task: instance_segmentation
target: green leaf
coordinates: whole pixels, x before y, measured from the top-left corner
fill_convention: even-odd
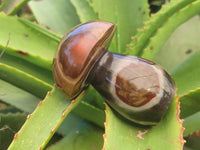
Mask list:
[[[8,105],[4,103],[4,107],[2,107],[3,103],[2,105],[2,100],[0,103],[1,105],[0,110],[0,114],[3,113],[1,114],[15,113],[22,113],[22,111],[13,106]],[[2,94],[2,93],[1,92],[1,94]]]
[[[57,131],[56,132],[64,136],[68,135],[75,127],[75,125],[79,124],[82,120],[83,122],[83,119],[82,118],[78,116],[73,113],[70,113],[65,119],[59,127]]]
[[[33,113],[34,114],[29,115],[27,120],[23,126],[19,133],[17,133],[10,148],[14,150],[17,146],[20,150],[20,148],[33,149],[41,147],[42,148],[44,147],[52,136],[53,134],[63,121],[70,111],[71,113],[72,109],[74,113],[79,115],[83,118],[92,122],[100,126],[101,127],[103,126],[104,118],[104,113],[102,110],[98,109],[91,105],[81,101],[83,95],[76,100],[71,102],[71,101],[66,100],[66,99],[59,89],[55,88],[54,88],[52,92],[48,94],[46,98],[38,104],[38,106]],[[28,147],[24,147],[24,143]],[[23,144],[21,142],[23,139]],[[74,122],[76,123],[76,119]],[[80,103],[78,106],[79,101]],[[40,122],[40,124],[37,123]],[[40,138],[37,137],[39,136]]]
[[[31,113],[33,112],[40,100],[38,97],[36,97],[29,93],[6,82],[2,80],[0,80],[0,100],[13,106],[17,107],[16,108],[14,108],[15,107],[6,107],[6,109],[0,109],[1,110],[0,113],[6,113],[11,112],[15,113],[16,111],[19,112],[19,110],[15,109],[17,108],[21,109],[20,110]],[[58,133],[65,135],[69,133],[74,126],[74,124],[76,124],[81,120],[82,120],[81,118],[71,113],[70,114],[66,119],[65,119],[61,125],[58,130]],[[79,111],[81,111],[80,109]]]
[[[168,5],[163,6],[161,10],[150,18],[146,23],[145,21],[143,28],[139,29],[137,34],[133,37],[131,42],[132,43],[128,44],[127,51],[132,55],[141,56],[146,46],[149,45],[149,48],[154,50],[154,45],[148,43],[151,42],[151,38],[155,35],[155,33],[159,31],[162,26],[165,25],[166,22],[169,22],[168,19],[169,18],[175,14],[177,14],[178,10],[182,9],[183,8],[194,1],[196,0],[182,0],[178,1],[174,0],[175,1],[171,1]],[[164,43],[159,44],[159,42],[157,42],[158,45],[162,45]],[[169,34],[166,31],[167,35]],[[156,50],[152,51],[154,52]],[[149,53],[151,52],[152,54],[151,50]],[[162,40],[161,42],[163,42]]]
[[[167,20],[163,26],[157,30],[157,31],[154,36],[150,37],[150,40],[146,47],[143,49],[143,53],[141,56],[144,58],[150,59],[152,60],[161,49],[165,43],[177,27],[186,21],[199,13],[200,13],[200,1],[196,1],[188,5],[187,5],[172,15],[171,17],[167,18]]]
[[[188,147],[184,145],[184,146],[183,150],[195,150],[193,149]]]
[[[197,89],[192,91],[191,91],[184,95],[179,98],[181,111],[180,118],[185,118],[190,116],[200,111],[200,104],[199,106],[200,100],[200,88]]]
[[[141,27],[144,21],[146,21],[149,17],[148,6],[146,1],[142,1],[124,0],[114,0],[116,1],[110,0],[100,0],[102,1],[96,0],[94,0],[90,2],[99,17],[99,19],[111,22],[117,24],[116,34],[114,38],[115,43],[116,47],[112,47],[111,51],[121,53],[126,53],[125,49],[127,42],[128,44],[131,40],[131,36],[135,35],[137,28]]]
[[[59,33],[65,34],[65,33],[76,25],[80,23],[79,19],[72,4],[71,4],[70,0],[60,0],[55,2],[54,0],[43,0],[41,1],[31,1],[30,0],[29,5],[34,15],[39,23],[44,25],[47,26],[52,29],[56,32],[61,32]]]
[[[0,70],[1,74],[0,75],[0,79],[2,79],[6,81],[27,91],[38,97],[43,98],[46,94],[46,93],[52,89],[52,86],[35,77],[30,75],[15,68],[7,65],[5,64],[0,63]],[[15,74],[15,76],[13,79],[13,74]]]
[[[184,137],[189,135],[195,132],[200,130],[200,111],[190,116],[185,118],[183,123],[183,127],[185,128],[183,136],[184,136]]]
[[[40,148],[40,149],[44,148],[47,143],[55,132],[56,130],[63,121],[66,116],[70,113],[72,109],[77,106],[81,99],[81,98],[71,102],[66,100],[64,96],[56,88],[50,93],[49,93],[45,99],[39,103],[37,108],[36,109],[32,114],[27,117],[27,120],[20,130],[15,136],[9,148],[9,150],[16,149],[21,150],[27,149],[31,150],[31,149],[35,150]]]
[[[96,15],[93,9],[89,4],[87,0],[71,0],[71,2],[76,9],[76,11],[79,17],[81,22],[83,23],[87,21],[96,20],[98,19],[97,13]]]
[[[187,136],[195,132],[196,131],[200,130],[200,104],[199,106],[200,100],[200,90],[198,87],[198,89],[191,91],[184,95],[179,98],[181,111],[180,117],[184,119],[183,126],[185,127],[184,136]]]
[[[86,93],[84,97],[84,101],[85,101],[90,104],[103,110],[105,110],[105,106],[104,104],[105,100],[104,99],[94,88],[95,87],[89,86],[86,91]]]
[[[55,34],[54,34],[48,30],[28,21],[23,20],[16,17],[10,16],[9,17],[2,13],[0,13],[0,18],[1,22],[0,27],[1,31],[0,38],[0,45],[2,45],[6,44],[9,39],[9,43],[7,48],[5,51],[7,54],[20,58],[29,62],[50,70],[51,70],[52,59],[53,59],[55,51],[57,48],[58,43],[61,38]],[[10,41],[9,38],[9,33],[10,35]],[[2,50],[4,49],[1,46]]]
[[[164,67],[167,71],[171,72],[172,71],[180,65],[186,60],[193,54],[197,51],[200,50],[200,45],[199,41],[200,37],[200,26],[199,15],[196,15],[196,16],[192,18],[177,28],[171,36],[158,54],[159,55],[156,55],[154,60],[159,64]]]
[[[191,149],[183,149],[186,150],[199,150],[200,144],[200,137],[198,137],[198,131],[196,135],[197,136],[193,135],[190,137],[186,138],[187,141],[185,145],[188,146],[186,147]]]
[[[66,146],[69,150],[73,149],[82,150],[101,150],[101,149],[103,145],[103,136],[104,130],[96,126],[91,124],[84,121],[81,122],[72,128],[71,127],[71,132],[66,135],[62,140],[58,142],[54,145],[50,147],[48,147],[48,150],[59,150],[66,149]]]
[[[0,145],[0,149],[2,150],[6,150],[11,142],[15,133],[18,131],[24,122],[26,118],[26,114],[24,113],[18,113],[14,114],[8,113],[10,114],[4,114],[0,113],[0,143],[1,143]]]
[[[0,100],[4,101],[4,102],[16,107],[20,109],[21,110],[28,112],[32,112],[35,108],[40,100],[39,98],[19,88],[0,79]]]
[[[7,71],[7,73],[5,74],[12,73],[8,75],[11,76],[13,76],[13,74],[17,73],[17,74],[21,72],[22,74],[22,79],[24,75],[25,76],[31,76],[38,79],[43,81],[46,84],[53,85],[55,82],[53,78],[53,76],[52,71],[50,71],[41,67],[40,67],[20,58],[19,58],[8,54],[7,55],[5,51],[4,53],[0,59],[1,69],[6,68],[7,65],[7,70],[9,67],[11,71]],[[1,78],[6,75],[0,74]],[[6,80],[7,78],[8,77],[3,78]],[[6,51],[8,50],[7,48]],[[11,82],[10,80],[9,82]],[[24,82],[26,82],[25,80]],[[15,84],[14,82],[13,84]],[[22,84],[21,86],[23,86]],[[25,73],[22,73],[23,72]]]
[[[200,75],[199,77],[200,71],[200,66],[199,68],[200,60],[200,51],[198,51],[195,53],[188,59],[184,62],[177,68],[172,72],[172,75],[175,81],[178,88],[177,93],[178,95],[182,95],[188,93],[189,90],[192,90],[198,88],[196,87],[200,87]]]
[[[104,128],[102,127],[104,127],[105,115],[104,111],[95,107],[94,106],[87,103],[83,101],[77,106],[79,107],[74,108],[73,113],[83,118],[84,119],[88,120],[88,121],[92,122],[100,127]]]
[[[106,133],[104,137],[104,149],[107,150],[111,150],[116,149],[114,150],[129,149],[140,149],[149,150],[147,149],[159,150],[166,149],[166,145],[168,150],[182,149],[184,141],[183,142],[182,135],[183,129],[180,123],[181,123],[178,116],[179,114],[179,110],[177,102],[177,99],[174,99],[171,104],[166,114],[159,123],[155,126],[150,127],[148,126],[140,126],[126,121],[121,117],[117,114],[113,112],[113,110],[108,107],[107,106],[106,115]]]
[[[17,13],[29,0],[2,0],[2,3],[0,7],[0,12],[2,11],[9,15],[13,15]]]

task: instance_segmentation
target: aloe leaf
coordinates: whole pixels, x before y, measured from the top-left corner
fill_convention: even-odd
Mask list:
[[[91,150],[101,150],[101,149],[103,145],[103,136],[104,130],[94,125],[84,121],[82,121],[73,128],[71,128],[71,132],[66,135],[62,140],[53,145],[49,147],[48,146],[48,150],[58,150],[65,149],[67,146],[67,149],[72,149]]]
[[[93,9],[89,4],[87,0],[71,0],[71,2],[76,9],[76,11],[79,17],[81,22],[83,23],[87,21],[96,20],[98,19],[98,17],[96,13],[95,13]]]
[[[98,126],[103,128],[104,127],[105,115],[104,111],[95,107],[95,106],[89,104],[83,101],[75,108],[74,107],[73,113],[97,125],[98,125]]]
[[[40,100],[41,99],[29,93],[2,80],[0,80],[0,99],[4,102],[14,106],[20,109],[21,110],[28,112],[33,112],[33,111],[39,102]],[[77,108],[73,110],[73,113],[79,115],[77,116],[76,116],[72,114],[68,116],[68,117],[64,122],[64,124],[60,127],[59,132],[59,133],[64,135],[71,129],[68,129],[72,126],[74,126],[70,123],[75,123],[81,119],[78,116],[79,116],[99,126],[102,127],[105,119],[104,111],[93,106],[85,102],[81,102]]]
[[[181,109],[181,113],[180,117],[184,119],[183,125],[185,128],[185,130],[183,134],[185,136],[187,136],[195,132],[196,131],[200,130],[200,104],[199,106],[200,100],[200,90],[198,87],[198,89],[191,91],[184,95],[179,98]]]
[[[64,96],[55,88],[52,92],[48,94],[46,98],[38,104],[38,106],[32,114],[28,116],[26,121],[18,133],[16,133],[12,143],[11,144],[9,148],[9,150],[16,149],[30,149],[28,150],[35,149],[43,149],[47,143],[53,135],[66,116],[70,113],[72,109],[77,106],[81,99],[81,98],[71,102],[66,100]]]
[[[186,150],[199,150],[200,144],[200,139],[198,134],[199,134],[197,131],[196,135],[191,135],[190,137],[186,138],[187,141],[185,145],[186,145],[188,149],[183,149]]]
[[[6,101],[4,102],[8,102],[7,100],[7,96],[14,96],[8,100],[10,100],[9,103],[16,106],[21,109],[28,112],[32,112],[29,107],[25,107],[28,109],[23,109],[25,105],[22,104],[24,103],[15,102],[15,96],[19,97],[21,99],[26,100],[26,103],[30,103],[30,105],[31,105],[33,109],[34,107],[38,101],[38,100],[34,102],[30,102],[31,98],[25,96],[25,94],[24,94],[22,89],[29,91],[29,94],[27,93],[28,95],[32,95],[34,98],[32,99],[39,99],[34,96],[32,94],[36,95],[41,98],[45,95],[48,90],[51,90],[52,86],[49,85],[44,83],[41,81],[29,75],[14,68],[8,66],[4,64],[3,64],[1,68],[1,63],[0,66],[0,70],[2,74],[0,74],[2,78],[22,88],[21,90],[18,87],[18,89],[23,92],[17,92],[16,91],[17,95],[13,94],[15,93],[9,94],[11,90],[7,90],[10,88],[4,88],[7,87],[2,84],[1,85],[3,92],[7,91],[6,93],[7,93],[6,97],[2,97],[2,100]],[[104,113],[102,110],[95,107],[85,102],[81,102],[81,104],[77,107],[79,108],[74,109],[74,113],[92,122],[94,122],[98,125],[102,127],[103,127],[103,123],[105,119],[104,117]],[[15,74],[15,78],[13,78],[12,74]],[[91,113],[94,115],[89,115]],[[24,79],[25,81],[25,82],[23,81]],[[1,95],[6,95],[4,94],[3,94]],[[24,87],[29,87],[27,88]],[[20,84],[21,82],[21,86]]]
[[[15,107],[15,109],[12,107],[6,107],[6,109],[1,109],[0,113],[13,112],[13,113],[16,112],[16,108],[17,108],[23,111],[31,113],[33,112],[40,100],[41,99],[13,85],[2,80],[0,80],[0,100]],[[61,126],[59,127],[58,132],[59,133],[63,135],[65,135],[69,133],[74,126],[74,124],[76,124],[82,120],[81,118],[71,113],[70,113],[68,117],[64,120]],[[79,111],[81,111],[80,109]],[[102,124],[103,126],[103,123]]]
[[[58,43],[61,38],[60,38],[48,30],[28,21],[26,21],[22,19],[20,19],[15,16],[6,16],[5,14],[1,13],[0,14],[0,18],[1,22],[0,27],[1,31],[0,38],[0,45],[2,45],[6,44],[9,39],[9,41],[8,48],[4,52],[8,54],[25,60],[29,62],[44,68],[47,69],[51,70],[52,59],[53,59],[55,51],[57,48]],[[10,33],[10,41],[9,38],[4,38],[9,36]]]
[[[28,112],[32,112],[35,108],[35,107],[38,103],[40,100],[39,98],[19,88],[0,79],[0,100],[4,101],[4,102],[16,107],[20,109],[21,110]]]
[[[2,100],[0,103],[1,103],[0,111],[0,115],[2,112],[2,114],[15,113],[21,113],[24,112],[20,110],[13,106],[5,104],[5,102],[4,104]],[[4,105],[2,108],[3,103]],[[1,92],[1,94],[2,94],[2,93]]]
[[[199,106],[200,100],[200,90],[198,87],[198,89],[191,91],[190,91],[186,94],[182,95],[184,96],[179,97],[181,112],[180,117],[184,119],[183,126],[185,127],[184,136],[187,136],[191,134],[196,131],[200,130],[200,104]]]
[[[144,58],[150,59],[152,60],[161,49],[162,47],[169,38],[175,29],[180,25],[186,21],[199,13],[200,13],[200,1],[195,1],[190,4],[179,10],[174,14],[171,17],[167,18],[167,20],[163,26],[157,30],[157,31],[153,37],[150,37],[150,40],[147,46],[143,49],[143,53],[141,56]]]
[[[184,146],[183,150],[195,150],[186,146]]]
[[[200,73],[200,69],[199,65],[200,61],[199,56],[200,58],[200,51],[198,51],[195,53],[188,59],[184,62],[177,68],[172,72],[172,75],[175,81],[178,88],[177,93],[178,95],[182,95],[183,94],[188,93],[189,90],[192,90],[198,87],[200,87],[200,83],[199,79],[200,79],[199,75]]]
[[[115,43],[116,47],[113,46],[111,50],[115,52],[122,53],[126,53],[125,49],[127,42],[128,44],[131,40],[131,36],[133,36],[136,32],[137,28],[141,27],[144,21],[145,21],[149,18],[149,14],[147,2],[145,1],[121,0],[114,0],[116,1],[110,0],[100,0],[102,1],[96,0],[92,0],[94,1],[90,1],[91,5],[92,6],[99,17],[99,19],[111,22],[117,24],[116,34],[114,38]]]
[[[38,97],[43,98],[46,94],[46,93],[52,89],[52,86],[35,77],[28,74],[13,67],[9,66],[5,64],[0,63],[0,70],[1,74],[0,75],[0,79],[4,79],[3,80],[13,84],[14,85],[21,88],[21,89],[25,90]],[[13,74],[15,75],[13,78]]]
[[[105,109],[105,105],[104,104],[105,101],[103,97],[91,86],[89,86],[86,93],[84,97],[84,101],[85,101],[90,104],[103,110]]]
[[[22,19],[23,18],[18,18],[20,22],[34,30],[35,30],[48,37],[49,38],[50,38],[55,41],[58,42],[61,40],[62,36],[61,34],[56,34],[56,33],[49,30],[48,29],[48,28],[43,27],[40,25],[34,23],[28,20]]]
[[[196,16],[192,18],[180,26],[173,32],[171,36],[158,54],[157,56],[156,54],[154,61],[158,63],[162,66],[168,71],[170,72],[172,71],[180,65],[186,60],[193,54],[197,51],[200,50],[200,45],[199,41],[200,37],[200,26],[199,15],[196,15]],[[182,59],[177,59],[180,58]]]
[[[44,147],[52,136],[53,134],[63,121],[70,111],[71,113],[72,109],[74,113],[79,115],[83,118],[92,122],[102,127],[103,126],[104,118],[104,112],[84,102],[80,102],[83,97],[83,95],[82,95],[74,101],[70,101],[66,100],[66,99],[60,91],[59,89],[55,88],[54,88],[51,93],[48,93],[46,98],[38,104],[38,106],[33,113],[27,117],[27,121],[25,123],[22,127],[19,133],[16,134],[13,141],[13,144],[11,144],[10,149],[15,149],[16,147],[21,148],[29,149],[44,148]],[[24,144],[26,145],[24,148]],[[40,124],[37,123],[40,122]],[[22,143],[23,140],[23,145]]]
[[[13,73],[22,72],[24,72],[25,73],[21,75],[25,75],[33,76],[33,77],[38,79],[41,80],[47,84],[53,85],[55,82],[53,78],[53,76],[52,71],[42,68],[24,60],[20,58],[10,55],[9,55],[4,52],[4,53],[0,59],[1,67],[4,63],[5,64],[4,67],[6,66],[10,66],[10,68],[14,68],[16,69],[12,69]],[[10,70],[10,76],[12,76],[12,73]],[[8,77],[5,77],[5,81],[6,79]],[[0,76],[3,76],[2,73]],[[0,48],[1,50],[1,45]]]
[[[58,133],[64,137],[65,136],[69,134],[70,134],[70,132],[76,127],[74,126],[80,123],[80,122],[84,120],[84,119],[78,116],[73,113],[69,113],[69,114],[62,123],[59,127],[57,131],[55,132]]]
[[[183,135],[184,137],[189,135],[199,130],[200,130],[200,111],[190,116],[185,118],[183,123],[183,127],[185,128]]]
[[[9,15],[13,15],[17,13],[29,0],[2,0],[2,3],[0,7],[0,11],[2,11]]]
[[[104,139],[104,148],[105,150],[109,150],[116,149],[114,150],[129,149],[152,149],[157,150],[166,149],[166,144],[168,150],[180,149],[181,150],[183,146],[184,141],[182,137],[183,128],[182,127],[181,120],[179,120],[179,109],[177,101],[177,99],[174,99],[171,104],[166,114],[159,123],[155,126],[150,127],[148,126],[140,126],[126,121],[117,114],[113,112],[114,111],[107,106],[106,113],[106,122],[105,127],[106,129]]]
[[[1,146],[0,144],[0,149],[3,150],[7,149],[10,143],[11,142],[14,135],[20,128],[24,122],[26,118],[26,114],[24,113],[17,113],[13,114],[9,113],[10,114],[4,114],[0,113],[0,119],[1,117],[0,126],[0,140]]]
[[[199,106],[200,100],[200,88],[196,88],[198,89],[190,91],[188,93],[184,95],[179,98],[181,111],[180,118],[185,118],[190,116],[200,111],[200,104]]]
[[[31,1],[30,0],[29,5],[34,15],[39,23],[44,25],[47,26],[52,29],[56,32],[61,32],[59,33],[65,34],[65,33],[76,25],[80,23],[79,19],[73,6],[70,1],[71,0],[60,0],[55,2],[54,0],[43,0],[41,1]]]
[[[148,21],[144,23],[144,26],[140,29],[139,29],[137,33],[132,39],[131,43],[129,43],[127,47],[127,52],[128,50],[129,54],[134,55],[141,56],[146,46],[150,41],[154,34],[167,22],[168,18],[169,18],[174,15],[177,11],[191,3],[196,0],[182,0],[178,1],[174,0],[169,3],[169,4],[162,7],[160,11],[152,16],[151,17]],[[152,46],[151,44],[150,47]]]

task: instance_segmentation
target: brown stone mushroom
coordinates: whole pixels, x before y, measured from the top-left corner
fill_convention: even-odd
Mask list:
[[[127,119],[140,124],[147,125],[153,125],[158,123],[167,110],[169,105],[175,94],[175,84],[166,71],[165,71],[159,66],[151,61],[134,56],[123,55],[110,52],[107,49],[114,33],[115,29],[115,25],[111,23],[103,21],[91,21],[93,22],[88,22],[75,27],[64,36],[60,43],[53,62],[53,70],[56,83],[58,87],[62,89],[67,97],[71,100],[77,97],[81,91],[85,90],[88,86],[90,84],[102,95],[110,106]]]

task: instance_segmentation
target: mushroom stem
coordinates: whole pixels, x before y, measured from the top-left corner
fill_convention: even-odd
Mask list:
[[[142,124],[146,124],[151,125],[155,124],[160,121],[160,120],[166,111],[169,105],[175,94],[175,85],[173,81],[169,75],[159,66],[152,62],[138,57],[133,56],[121,55],[107,51],[97,62],[90,73],[89,78],[92,85],[105,99],[108,104],[112,106],[116,111],[126,118],[135,122]]]

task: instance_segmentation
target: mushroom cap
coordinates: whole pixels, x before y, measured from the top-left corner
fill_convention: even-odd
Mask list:
[[[101,21],[91,21],[93,22],[88,22],[77,26],[71,30],[64,36],[59,45],[53,62],[53,70],[54,76],[57,86],[63,90],[65,94],[69,99],[73,99],[79,95],[81,91],[83,91],[89,84],[85,82],[91,70],[102,55],[106,52],[115,30],[115,25],[109,22]]]

